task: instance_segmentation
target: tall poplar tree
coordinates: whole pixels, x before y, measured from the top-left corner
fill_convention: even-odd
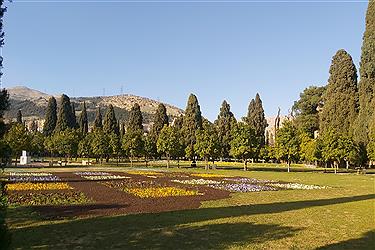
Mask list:
[[[100,107],[97,108],[99,109],[97,109],[95,118],[94,123],[94,129],[102,128],[103,124],[102,126],[102,117]]]
[[[88,132],[88,120],[86,106],[85,102],[83,102],[82,111],[80,115],[79,121],[79,125],[81,133],[83,134],[87,134]]]
[[[360,108],[358,118],[356,122],[355,135],[355,140],[360,143],[364,146],[368,143],[369,139],[369,133],[372,114],[374,113],[371,102],[373,102],[375,83],[375,1],[370,0],[367,11],[366,20],[366,29],[363,38],[362,52],[360,66],[359,100]]]
[[[197,97],[193,94],[190,94],[189,98],[188,99],[187,106],[185,111],[185,115],[183,119],[183,123],[182,130],[187,147],[188,155],[193,159],[195,155],[194,150],[194,145],[196,142],[196,137],[195,137],[197,129],[202,129],[202,118],[200,108]]]
[[[143,130],[143,119],[139,104],[135,103],[131,109],[130,111],[129,118],[127,126],[127,130],[132,130],[134,131],[139,130]]]
[[[151,131],[150,130],[150,134],[151,136],[153,141],[156,143],[161,130],[163,129],[164,125],[169,125],[167,112],[164,104],[160,103],[154,115],[154,119]]]
[[[57,121],[57,105],[56,100],[53,96],[51,97],[50,97],[48,102],[43,129],[43,134],[46,136],[48,136],[52,134],[55,129]]]
[[[223,158],[225,158],[229,157],[230,147],[231,136],[231,132],[232,128],[236,122],[236,120],[233,114],[230,110],[230,105],[226,102],[228,101],[224,100],[220,109],[220,112],[214,124],[216,125],[218,134],[218,138],[220,147],[220,152],[219,156]]]
[[[265,132],[266,128],[268,125],[266,120],[262,102],[258,93],[257,92],[255,99],[256,100],[252,99],[249,105],[246,120],[250,127],[254,130],[257,140],[258,145],[262,148],[265,144]]]
[[[56,125],[55,131],[63,131],[69,128],[75,128],[76,124],[73,118],[73,113],[72,106],[70,100],[70,99],[67,95],[63,94],[61,97],[61,99],[58,113],[58,117]]]
[[[103,124],[103,132],[107,134],[114,133],[119,136],[119,132],[117,124],[117,120],[115,114],[114,109],[112,105],[109,105],[109,107],[106,112]]]
[[[357,72],[351,56],[344,50],[339,50],[333,57],[330,69],[330,76],[328,82],[327,89],[323,97],[324,106],[320,116],[320,125],[321,133],[331,130],[340,135],[351,136],[353,131],[353,123],[357,117],[358,105],[357,76]]]

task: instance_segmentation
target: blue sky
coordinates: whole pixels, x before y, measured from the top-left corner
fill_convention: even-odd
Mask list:
[[[238,118],[246,115],[249,101],[259,91],[267,116],[275,115],[279,106],[285,114],[306,86],[326,84],[331,58],[338,49],[344,48],[350,53],[358,67],[365,23],[366,2],[302,2],[294,1],[274,2],[207,2],[202,3],[184,2],[102,2],[98,1],[60,2],[19,2],[15,1],[8,8],[5,19],[6,44],[3,50],[4,62],[3,87],[22,85],[52,94],[65,93],[71,96],[85,96],[102,95],[104,87],[106,95],[120,94],[122,86],[123,92],[148,97],[185,108],[189,93],[195,93],[198,97],[203,115],[213,121],[216,117],[222,102],[225,98],[231,105],[232,110]]]

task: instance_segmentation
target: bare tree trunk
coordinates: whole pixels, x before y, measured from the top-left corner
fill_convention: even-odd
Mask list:
[[[209,170],[209,167],[207,158],[205,158],[205,170]]]
[[[244,161],[244,171],[247,171],[247,159],[243,159]]]
[[[167,158],[167,168],[171,167],[170,166],[170,158],[169,154],[166,154]]]
[[[291,163],[289,159],[288,161],[288,172],[290,172],[290,167]]]

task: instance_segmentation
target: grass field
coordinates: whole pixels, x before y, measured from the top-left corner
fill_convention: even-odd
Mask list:
[[[209,172],[238,176],[328,186],[332,188],[319,190],[293,190],[240,193],[234,193],[227,199],[204,202],[199,209],[149,214],[134,214],[106,217],[59,219],[49,220],[41,217],[30,209],[25,207],[9,208],[7,221],[12,233],[12,247],[22,249],[37,248],[60,249],[84,248],[103,249],[113,248],[124,249],[315,249],[373,249],[375,242],[375,184],[373,175],[339,174],[335,175],[318,172],[292,172],[292,173],[269,171],[218,170]],[[174,168],[169,171],[205,172],[197,169],[178,169]],[[66,171],[60,168],[56,171]]]

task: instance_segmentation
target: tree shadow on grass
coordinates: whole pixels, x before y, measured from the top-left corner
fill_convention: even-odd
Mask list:
[[[373,230],[365,233],[361,238],[353,239],[352,239],[345,241],[324,246],[316,249],[322,250],[326,250],[345,249],[360,249],[364,250],[369,249],[374,249],[375,245],[375,230]]]

